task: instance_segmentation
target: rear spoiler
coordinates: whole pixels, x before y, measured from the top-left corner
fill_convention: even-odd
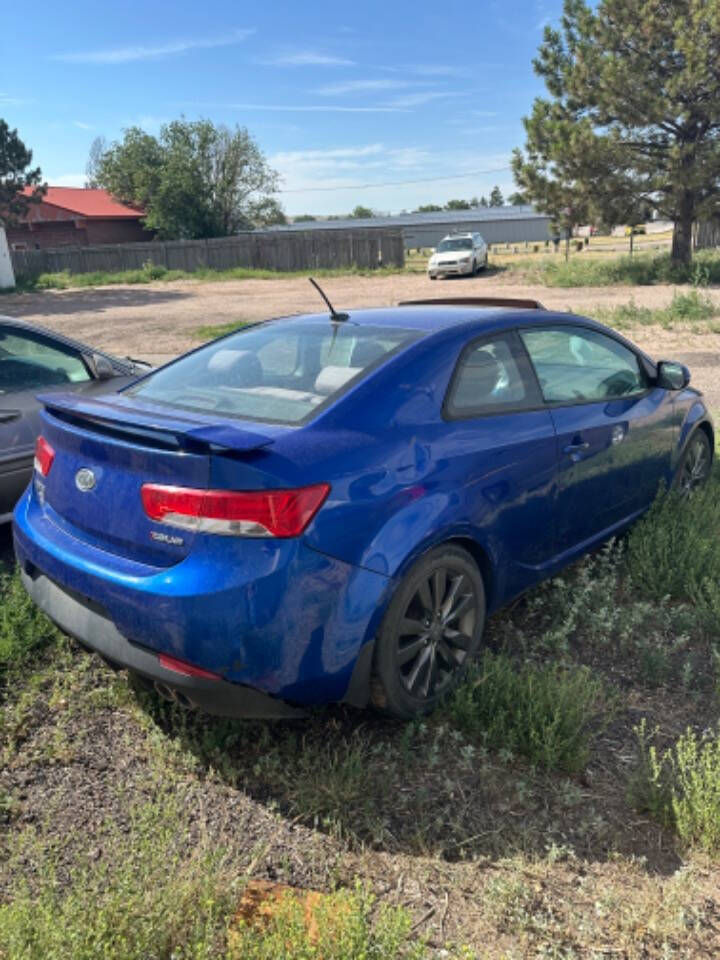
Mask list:
[[[538,301],[530,299],[494,297],[458,297],[453,298],[419,299],[398,302],[398,306],[446,305],[451,306],[503,307],[511,308],[545,310],[544,306]]]
[[[265,447],[274,442],[274,437],[251,429],[198,414],[180,413],[176,410],[160,411],[155,406],[145,405],[118,394],[95,398],[70,393],[42,394],[37,397],[48,412],[79,427],[94,427],[102,432],[135,437],[155,435],[160,440],[162,436],[175,438],[179,446],[184,447],[200,444],[238,452],[247,452]]]

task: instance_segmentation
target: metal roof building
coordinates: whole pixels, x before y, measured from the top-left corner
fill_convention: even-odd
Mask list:
[[[551,218],[547,215],[538,212],[531,206],[504,206],[500,207],[481,207],[458,211],[443,211],[431,213],[411,213],[394,216],[381,216],[368,219],[354,219],[306,221],[270,228],[275,231],[290,231],[309,230],[398,228],[402,230],[405,248],[410,249],[435,247],[446,234],[457,232],[479,232],[488,244],[507,243],[543,242],[549,239]]]

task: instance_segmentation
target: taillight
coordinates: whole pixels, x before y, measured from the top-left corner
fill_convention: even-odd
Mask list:
[[[241,491],[212,491],[145,483],[141,490],[142,503],[147,516],[154,521],[189,530],[210,533],[251,537],[295,537],[303,532],[322,505],[331,489],[328,483],[287,490]]]
[[[39,436],[36,442],[34,460],[34,469],[44,477],[48,476],[55,457],[55,451],[45,439],[43,436]]]

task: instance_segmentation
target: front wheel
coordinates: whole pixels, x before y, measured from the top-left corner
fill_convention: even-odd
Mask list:
[[[411,567],[398,588],[386,613],[377,638],[372,686],[372,700],[376,707],[400,719],[407,719],[430,712],[457,684],[480,646],[485,622],[485,593],[482,577],[474,561],[466,551],[454,546],[440,546],[422,557]]]
[[[682,495],[687,496],[700,487],[707,481],[710,475],[712,459],[710,443],[706,433],[701,429],[697,429],[687,445],[676,474],[674,486]]]

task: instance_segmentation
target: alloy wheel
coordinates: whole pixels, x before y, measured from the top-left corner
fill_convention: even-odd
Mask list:
[[[438,566],[426,577],[422,579],[410,599],[399,625],[397,640],[396,661],[402,683],[408,693],[413,697],[424,700],[439,695],[449,684],[455,672],[463,665],[472,642],[478,610],[478,600],[472,583],[466,573],[448,566]]]
[[[679,480],[679,487],[682,495],[688,495],[704,484],[710,474],[711,459],[709,445],[704,435],[698,434],[691,443],[684,457]]]

